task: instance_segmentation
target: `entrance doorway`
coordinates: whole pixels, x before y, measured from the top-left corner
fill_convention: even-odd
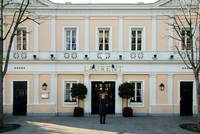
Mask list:
[[[26,115],[27,111],[27,81],[14,81],[13,84],[14,93],[13,100],[13,115]]]
[[[192,107],[193,105],[192,101],[193,99],[193,82],[180,82],[180,116],[191,116],[193,113]]]
[[[99,99],[101,93],[103,93],[107,94],[106,97],[108,103],[107,110],[107,114],[115,114],[115,82],[108,81],[104,82],[100,82],[100,81],[98,82],[94,81],[96,82],[92,82],[92,103],[91,101],[92,107],[92,112],[90,113],[94,114],[98,114],[99,112],[99,101],[100,97]]]

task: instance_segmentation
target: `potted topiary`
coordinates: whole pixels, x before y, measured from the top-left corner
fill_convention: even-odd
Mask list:
[[[87,89],[85,85],[81,83],[76,83],[78,84],[73,84],[72,88],[71,89],[71,95],[73,98],[77,98],[78,100],[78,107],[75,107],[74,110],[74,116],[76,117],[80,117],[84,115],[84,110],[83,108],[79,106],[80,100],[86,99],[85,98],[86,93],[87,95]]]
[[[124,113],[122,113],[124,117],[132,117],[133,115],[133,111],[131,107],[128,107],[128,99],[134,96],[134,92],[133,87],[131,83],[125,82],[126,83],[122,83],[119,87],[119,96],[124,99],[122,100],[125,102],[125,106],[122,111]]]

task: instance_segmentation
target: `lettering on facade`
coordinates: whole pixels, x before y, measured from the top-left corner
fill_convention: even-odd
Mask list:
[[[184,66],[186,67],[182,67],[182,69],[187,70],[185,69],[189,70],[191,68]]]
[[[18,66],[14,67],[14,70],[25,70],[27,68],[25,67]]]
[[[94,65],[87,66],[86,69],[87,72],[95,72],[108,73],[117,72],[121,72],[121,66],[117,65],[112,65],[114,64],[109,65],[105,65],[93,64]]]

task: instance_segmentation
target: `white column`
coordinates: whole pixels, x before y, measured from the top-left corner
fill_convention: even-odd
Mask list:
[[[91,114],[91,86],[89,78],[89,74],[84,74],[84,84],[87,88],[87,92],[86,97],[84,101],[86,101],[84,103],[84,107],[85,113],[89,114],[90,112]]]
[[[155,51],[157,50],[157,20],[156,16],[152,16],[152,49],[150,50]]]
[[[123,31],[124,33],[124,19],[121,15],[119,18],[119,39],[118,43],[119,41],[118,51],[123,51],[124,35]]]
[[[51,47],[50,51],[55,51],[56,49],[56,23],[55,16],[51,16]]]
[[[89,51],[89,18],[87,15],[84,20],[84,47],[85,51]]]
[[[6,98],[5,94],[6,90],[5,92],[6,88],[6,79],[4,77],[3,84],[3,105],[7,104],[5,102],[5,96]]]
[[[57,104],[57,75],[55,74],[51,74],[51,87],[50,98],[51,104]]]
[[[171,105],[173,104],[173,74],[168,74],[168,104]]]
[[[173,27],[170,25],[173,24],[173,19],[170,17],[169,16],[168,23],[169,23],[168,26],[168,36],[169,34],[168,41],[168,49],[169,51],[173,51],[173,37],[172,39],[173,35]]]
[[[39,51],[39,39],[40,35],[39,34],[39,25],[40,24],[34,23],[34,51],[37,52]],[[39,22],[39,21],[38,17],[35,17],[37,22]]]
[[[149,89],[150,94],[149,101],[149,111],[151,114],[152,110],[151,112],[151,106],[156,105],[156,86],[157,84],[156,79],[156,75],[154,74],[150,74],[150,79],[149,84],[150,82],[149,86],[150,84]]]
[[[39,87],[40,89],[39,84],[39,75],[37,74],[36,73],[33,77],[34,83],[34,105],[38,105],[39,103]]]
[[[122,84],[122,79],[123,75],[122,74],[118,74],[117,77],[117,79],[115,89],[115,113],[117,114],[121,114],[122,112],[122,100],[120,96],[118,94],[118,89],[120,84]]]

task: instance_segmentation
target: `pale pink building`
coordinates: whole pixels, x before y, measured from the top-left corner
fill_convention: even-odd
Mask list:
[[[135,83],[135,97],[128,101],[128,106],[132,107],[135,114],[147,115],[148,114],[172,114],[191,115],[196,113],[196,93],[193,75],[191,70],[187,69],[181,60],[174,46],[181,43],[175,41],[167,36],[176,36],[172,28],[168,23],[174,22],[169,16],[181,13],[176,10],[180,8],[177,0],[160,0],[154,3],[148,4],[141,3],[133,4],[73,4],[69,3],[63,4],[56,4],[46,0],[31,0],[31,5],[30,9],[40,25],[31,21],[27,21],[20,26],[13,44],[8,72],[5,79],[4,88],[4,112],[17,115],[71,115],[73,112],[73,108],[77,106],[77,100],[71,97],[70,90],[72,84],[78,82],[83,83],[88,87],[88,92],[85,100],[80,102],[80,106],[84,108],[86,114],[96,114],[98,105],[98,91],[104,89],[108,92],[109,98],[109,114],[121,115],[122,109],[127,103],[118,96],[118,89],[119,85],[126,81]],[[9,20],[9,12],[6,14],[7,22],[11,21]]]

